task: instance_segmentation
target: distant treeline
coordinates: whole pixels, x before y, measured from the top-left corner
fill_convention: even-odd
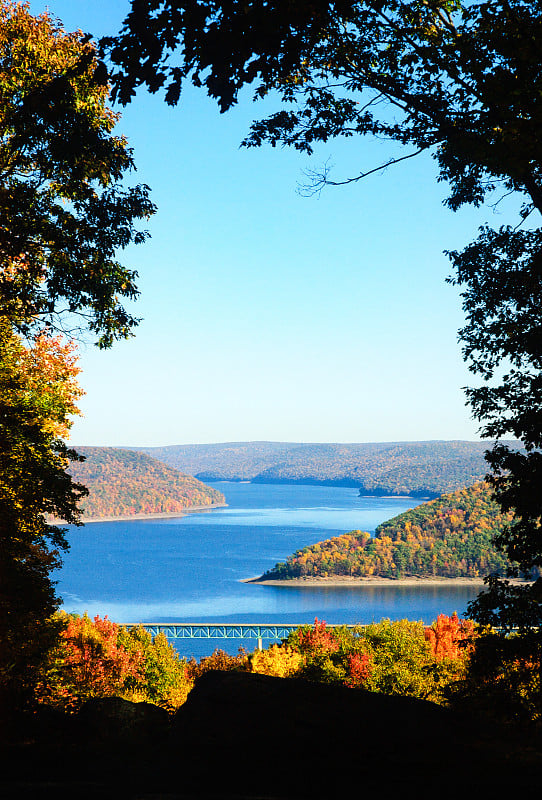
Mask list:
[[[182,474],[177,470],[160,462],[146,454],[131,450],[101,447],[76,447],[77,451],[87,459],[83,462],[71,464],[70,471],[75,480],[87,486],[91,494],[81,502],[85,517],[97,517],[120,516],[144,513],[177,513],[194,506],[206,506],[225,503],[224,495],[193,477]]]
[[[246,480],[262,483],[293,483],[358,487],[364,495],[407,495],[417,497],[436,497],[483,479],[489,470],[483,454],[491,445],[486,442],[450,441],[416,442],[348,444],[309,444],[278,442],[244,442],[202,445],[184,445],[156,448],[137,448],[203,481]]]
[[[332,538],[297,551],[284,562],[278,564],[263,577],[267,579],[287,579],[305,576],[323,577],[338,576],[401,578],[408,577],[483,577],[494,572],[504,575],[509,564],[505,556],[494,547],[493,538],[512,518],[512,514],[504,516],[492,498],[491,491],[487,484],[480,482],[471,487],[459,490],[405,512],[378,526],[372,538],[369,533],[357,530]]]

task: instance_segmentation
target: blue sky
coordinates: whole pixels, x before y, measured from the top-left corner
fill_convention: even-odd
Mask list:
[[[311,160],[292,151],[266,147],[251,151],[238,147],[251,121],[272,107],[251,103],[249,93],[234,110],[224,115],[203,94],[190,89],[176,109],[169,109],[160,97],[141,92],[123,114],[117,129],[128,137],[138,169],[128,182],[149,184],[159,212],[149,225],[151,240],[122,254],[120,259],[139,271],[141,296],[133,311],[143,319],[134,338],[104,353],[89,345],[82,347],[83,417],[75,422],[70,440],[80,445],[154,445],[254,440],[348,442],[478,438],[461,387],[475,382],[463,363],[456,333],[463,320],[458,290],[444,282],[451,268],[442,250],[460,248],[475,236],[477,227],[486,221],[495,226],[508,221],[504,211],[466,209],[454,215],[442,206],[447,186],[438,183],[432,159],[413,159],[348,187],[329,188],[317,197],[303,197],[295,190],[306,169],[329,160],[338,179],[387,161],[391,146],[362,139],[325,144]],[[35,14],[48,8],[70,30],[81,28],[98,36],[117,32],[128,8],[126,0],[52,0],[46,4],[34,0],[30,7]]]

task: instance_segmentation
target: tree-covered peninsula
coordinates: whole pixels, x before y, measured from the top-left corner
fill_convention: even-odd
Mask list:
[[[280,563],[264,575],[263,579],[289,579],[303,577],[349,576],[363,578],[377,577],[399,579],[408,577],[479,578],[494,572],[504,575],[510,562],[494,545],[493,539],[512,518],[511,514],[503,515],[492,498],[489,486],[483,482],[442,496],[399,515],[378,526],[373,537],[367,532],[355,530],[296,551],[285,563]]]
[[[139,514],[180,513],[194,507],[203,507],[226,504],[224,495],[193,477],[185,475],[147,455],[136,451],[104,447],[77,447],[78,452],[85,457],[85,461],[71,465],[70,472],[74,479],[89,489],[89,496],[82,501],[83,518],[129,516]]]

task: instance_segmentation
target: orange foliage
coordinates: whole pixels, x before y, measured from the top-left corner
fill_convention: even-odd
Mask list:
[[[450,616],[441,613],[433,624],[425,629],[425,637],[430,645],[433,657],[438,661],[447,660],[463,660],[472,650],[472,641],[475,634],[475,623],[471,620],[459,619],[455,612]]]
[[[77,450],[87,459],[70,467],[70,472],[75,480],[88,487],[90,494],[84,505],[85,517],[97,517],[127,515],[139,513],[181,513],[191,506],[208,506],[225,503],[224,495],[198,480],[164,464],[144,453],[116,448],[82,447]]]
[[[72,342],[65,341],[62,336],[51,337],[43,331],[35,339],[31,348],[22,348],[20,352],[19,373],[28,391],[39,397],[40,405],[47,416],[48,432],[57,437],[65,437],[72,425],[67,416],[80,413],[75,403],[84,394],[75,377],[82,371],[77,365],[76,345]]]
[[[73,695],[78,697],[109,696],[120,694],[127,678],[141,679],[142,653],[137,651],[129,652],[117,642],[119,626],[108,619],[95,616],[93,622],[86,614],[81,617],[70,617],[63,635],[64,643],[64,661],[69,677],[69,681]]]

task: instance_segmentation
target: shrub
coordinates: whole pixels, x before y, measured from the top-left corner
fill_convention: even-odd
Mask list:
[[[352,629],[342,626],[329,629],[324,622],[315,620],[314,626],[303,626],[291,633],[286,641],[289,646],[304,658],[297,671],[299,675],[313,681],[342,684],[354,688],[363,688],[376,692],[405,695],[445,702],[444,687],[464,676],[468,650],[459,646],[471,633],[473,626],[457,619],[442,616],[427,630],[422,623],[406,620],[392,621],[385,619],[380,622]]]
[[[389,694],[398,694],[424,698],[433,697],[435,689],[435,681],[430,669],[434,662],[429,645],[426,641],[423,623],[406,620],[392,621],[385,619],[362,628],[361,635],[372,656],[372,668],[365,685],[368,690]]]

